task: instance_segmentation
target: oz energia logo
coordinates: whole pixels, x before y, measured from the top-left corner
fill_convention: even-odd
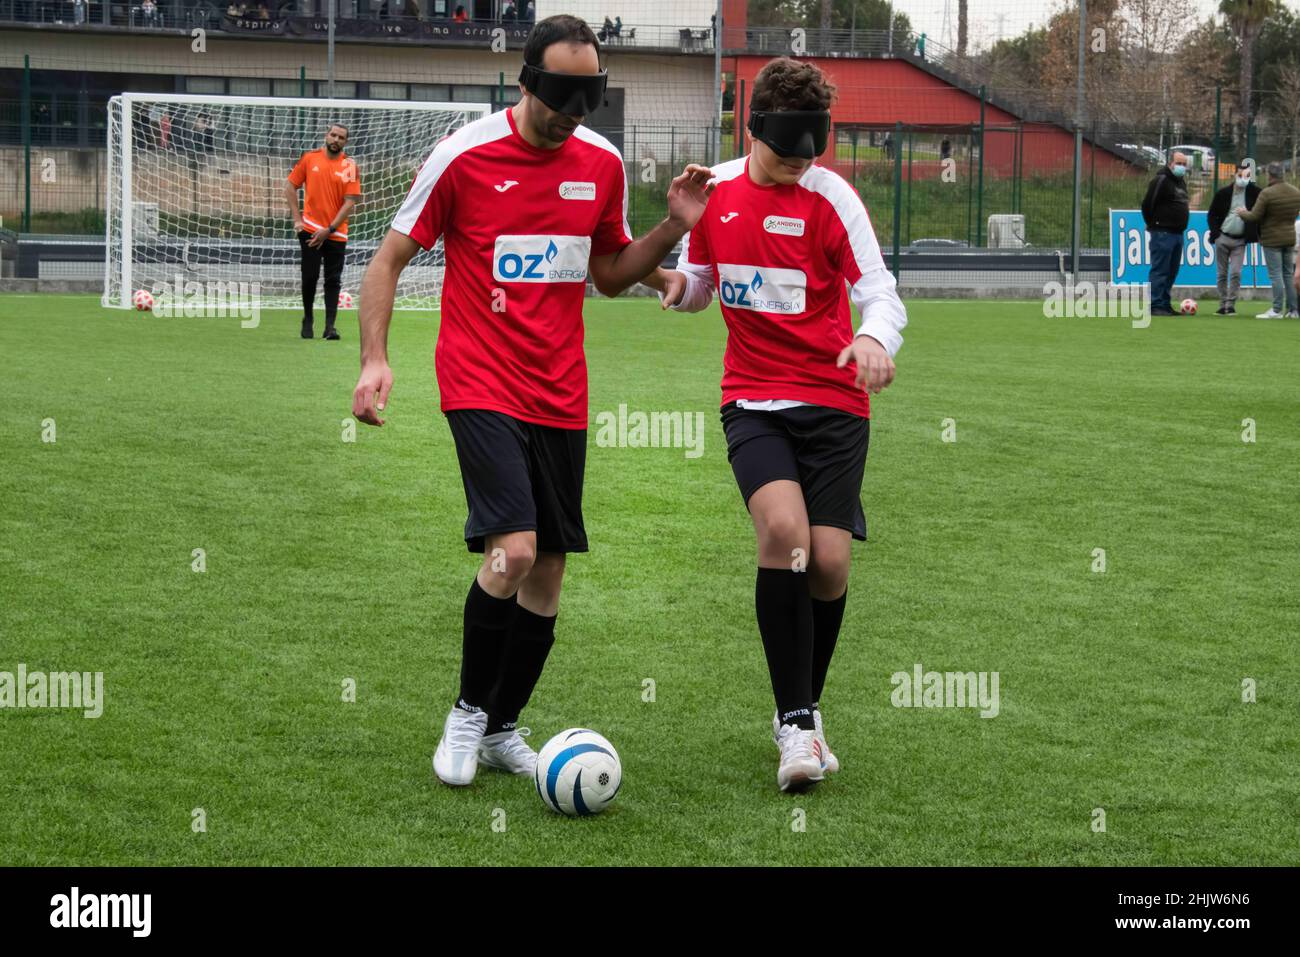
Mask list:
[[[493,257],[493,276],[497,282],[536,283],[563,282],[585,282],[587,277],[587,264],[590,256],[591,236],[502,235],[497,237]]]
[[[804,312],[806,297],[806,276],[802,270],[774,268],[732,264],[719,264],[719,295],[723,304],[733,308],[778,314],[798,314]]]

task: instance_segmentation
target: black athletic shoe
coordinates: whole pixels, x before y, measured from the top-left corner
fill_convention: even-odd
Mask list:
[[[1221,305],[1215,312],[1216,315],[1227,315],[1228,313],[1226,306]]]
[[[1171,309],[1160,307],[1153,307],[1150,311],[1150,316],[1172,316],[1176,314]]]
[[[301,326],[301,338],[306,339],[312,339],[314,334],[313,323],[311,320],[303,319]]]
[[[323,337],[324,340],[339,340],[340,336],[335,328],[330,327],[325,330]]]
[[[1228,307],[1225,312],[1225,315],[1237,315],[1235,307]]]

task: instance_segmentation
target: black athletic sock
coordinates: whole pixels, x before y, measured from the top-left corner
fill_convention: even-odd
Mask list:
[[[829,601],[812,599],[813,631],[812,694],[815,707],[823,691],[830,662],[833,655],[843,618],[847,594],[847,590],[839,598]]]
[[[520,714],[527,703],[540,677],[549,653],[554,643],[554,630],[557,616],[540,616],[519,605],[502,657],[499,676],[490,699],[487,734],[514,729]]]
[[[476,577],[470,587],[465,606],[460,687],[456,705],[470,711],[486,710],[500,667],[506,640],[517,609],[516,596],[503,599],[492,596],[479,585]]]
[[[757,572],[755,603],[758,623],[781,724],[793,724],[805,730],[813,730],[812,693],[813,620],[807,574],[787,569],[760,568]]]

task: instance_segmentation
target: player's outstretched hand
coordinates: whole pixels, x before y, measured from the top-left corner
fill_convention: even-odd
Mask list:
[[[387,362],[371,362],[364,364],[353,396],[352,409],[353,414],[358,420],[371,425],[380,426],[384,425],[384,420],[379,418],[377,412],[384,410],[393,384],[393,375]]]
[[[664,270],[664,280],[665,288],[661,295],[661,309],[665,310],[679,303],[684,295],[687,283],[685,275],[677,270]]]
[[[708,183],[713,174],[710,168],[696,164],[688,164],[683,173],[672,180],[667,195],[669,217],[688,230],[693,228],[703,214],[715,184]]]
[[[855,381],[855,387],[864,389],[870,393],[876,394],[892,383],[895,376],[895,364],[881,343],[869,335],[860,335],[855,337],[852,343],[840,352],[837,362],[837,368],[844,368],[850,360],[855,363],[857,371]]]

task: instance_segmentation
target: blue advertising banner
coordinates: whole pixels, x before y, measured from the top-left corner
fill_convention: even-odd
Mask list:
[[[1149,238],[1140,209],[1122,210],[1110,209],[1111,284],[1149,283],[1150,258]],[[1173,287],[1216,287],[1217,273],[1214,258],[1214,246],[1210,243],[1206,211],[1192,211],[1185,235],[1181,265]],[[1262,288],[1270,286],[1260,244],[1252,243],[1247,247],[1243,263],[1241,282],[1242,288]]]

